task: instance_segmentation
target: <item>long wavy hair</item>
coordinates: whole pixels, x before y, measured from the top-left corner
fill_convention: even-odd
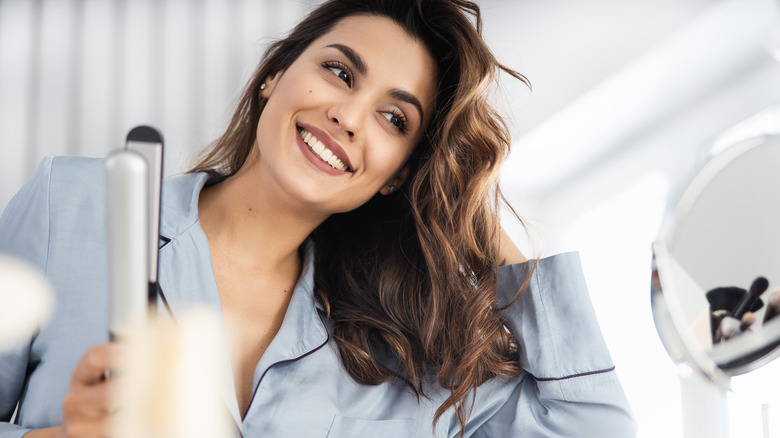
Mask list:
[[[265,104],[259,88],[268,77],[290,66],[312,41],[331,30],[338,21],[349,15],[370,14],[391,18],[429,50],[439,69],[435,114],[408,162],[411,172],[406,184],[389,196],[377,195],[356,210],[332,215],[310,235],[315,245],[315,289],[323,302],[344,367],[356,381],[373,385],[388,381],[404,384],[418,397],[426,397],[423,384],[432,381],[450,390],[450,395],[436,411],[433,424],[452,407],[463,432],[469,415],[466,398],[484,382],[497,376],[516,377],[520,372],[516,339],[506,330],[499,310],[510,303],[496,303],[499,233],[498,208],[505,200],[498,186],[498,167],[509,151],[510,140],[507,126],[487,100],[501,70],[529,85],[525,77],[499,63],[481,38],[481,18],[478,6],[470,1],[448,0],[331,0],[320,5],[293,29],[289,36],[271,45],[254,73],[224,134],[202,153],[191,171],[211,171],[228,178],[241,168],[253,147],[258,120]]]

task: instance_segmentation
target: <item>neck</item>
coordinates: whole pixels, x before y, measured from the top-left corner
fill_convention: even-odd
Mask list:
[[[204,188],[199,197],[199,218],[212,250],[212,254],[230,258],[233,262],[249,268],[274,270],[294,266],[300,267],[298,249],[308,236],[325,218],[303,214],[288,203],[284,195],[275,192],[263,181],[252,157],[235,175],[218,184]]]

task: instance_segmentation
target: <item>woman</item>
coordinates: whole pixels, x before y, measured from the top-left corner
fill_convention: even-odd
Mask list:
[[[222,310],[234,387],[223,397],[242,436],[575,436],[624,437],[634,433],[627,405],[589,304],[576,257],[568,254],[530,264],[501,231],[495,212],[498,202],[497,169],[510,144],[506,128],[484,97],[500,69],[525,80],[497,62],[480,37],[479,8],[467,1],[334,0],[319,6],[284,39],[270,47],[247,87],[227,131],[203,155],[191,173],[166,180],[161,228],[160,281],[163,313],[173,318],[192,303],[207,303]],[[113,363],[106,335],[104,262],[98,257],[103,241],[100,211],[103,193],[93,188],[103,169],[100,160],[48,158],[9,206],[0,223],[0,247],[41,265],[57,287],[60,306],[52,321],[27,346],[0,358],[0,414],[5,422],[20,398],[19,425],[0,424],[0,436],[43,436],[101,436],[111,415],[105,401],[113,383],[99,378]]]

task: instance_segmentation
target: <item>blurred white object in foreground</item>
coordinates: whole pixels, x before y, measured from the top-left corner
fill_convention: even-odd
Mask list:
[[[0,352],[6,351],[34,334],[50,317],[53,307],[53,293],[50,284],[46,281],[42,272],[33,266],[27,263],[9,256],[0,254],[0,310]]]
[[[114,437],[122,438],[225,438],[234,436],[232,422],[219,392],[226,374],[219,359],[221,324],[214,312],[204,308],[195,308],[184,314],[176,323],[153,321],[133,332],[125,341],[116,376],[118,389],[116,404],[117,414]]]

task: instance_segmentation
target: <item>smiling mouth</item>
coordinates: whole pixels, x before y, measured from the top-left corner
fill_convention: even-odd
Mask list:
[[[328,164],[333,168],[340,171],[349,172],[351,171],[348,166],[344,164],[342,160],[338,158],[338,157],[310,132],[302,128],[298,127],[299,134],[311,151],[324,162]]]

